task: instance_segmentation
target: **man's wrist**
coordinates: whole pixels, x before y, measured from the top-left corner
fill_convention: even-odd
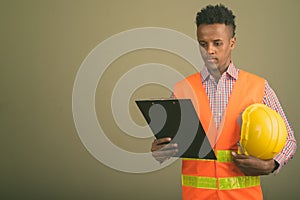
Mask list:
[[[272,173],[278,168],[276,163],[278,163],[273,159],[269,160],[266,160],[265,163],[265,168],[263,173],[265,174],[263,175],[267,175],[271,173]]]
[[[272,171],[272,173],[278,169],[279,165],[279,164],[276,160],[272,160],[274,161],[274,165],[275,165]]]

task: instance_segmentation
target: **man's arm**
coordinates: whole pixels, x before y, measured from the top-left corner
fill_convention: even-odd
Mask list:
[[[283,149],[279,154],[275,156],[274,160],[279,164],[278,168],[275,171],[276,175],[285,164],[287,164],[289,160],[293,158],[295,152],[297,147],[296,140],[294,136],[294,133],[281,106],[279,101],[275,93],[266,81],[265,84],[265,94],[263,99],[263,103],[279,113],[283,119],[285,123],[287,130],[288,134],[286,143]]]
[[[278,173],[283,166],[291,159],[293,158],[295,152],[297,147],[296,142],[293,131],[285,115],[277,97],[275,93],[268,84],[266,81],[265,86],[265,94],[263,99],[263,103],[279,113],[283,119],[285,123],[288,133],[287,141],[282,151],[272,159],[268,160],[262,160],[252,156],[240,155],[232,151],[233,160],[240,169],[245,175],[255,176],[260,175],[266,175],[273,172]]]

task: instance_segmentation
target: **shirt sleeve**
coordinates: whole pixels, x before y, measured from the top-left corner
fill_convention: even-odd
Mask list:
[[[175,97],[174,92],[172,92],[169,98],[171,99],[175,99]]]
[[[263,103],[270,107],[272,109],[276,111],[280,114],[283,119],[287,129],[288,134],[286,143],[282,151],[274,157],[274,159],[279,165],[279,166],[274,172],[275,174],[279,173],[279,172],[284,165],[287,164],[289,160],[293,158],[295,152],[297,147],[296,140],[294,136],[294,133],[291,127],[276,95],[272,88],[269,85],[267,81],[265,81],[265,92],[263,100]]]

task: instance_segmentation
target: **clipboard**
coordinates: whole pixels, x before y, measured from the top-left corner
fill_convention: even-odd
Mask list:
[[[216,156],[206,136],[206,134],[199,120],[198,116],[190,99],[158,99],[156,100],[137,100],[135,101],[143,116],[147,122],[154,135],[157,139],[162,138],[168,137],[172,138],[171,143],[177,143],[179,152],[173,156],[175,157],[188,158],[209,159],[216,160]]]

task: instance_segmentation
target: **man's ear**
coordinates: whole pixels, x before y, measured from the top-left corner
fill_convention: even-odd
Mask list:
[[[236,37],[232,37],[230,40],[230,47],[232,51],[235,47],[236,39]]]

